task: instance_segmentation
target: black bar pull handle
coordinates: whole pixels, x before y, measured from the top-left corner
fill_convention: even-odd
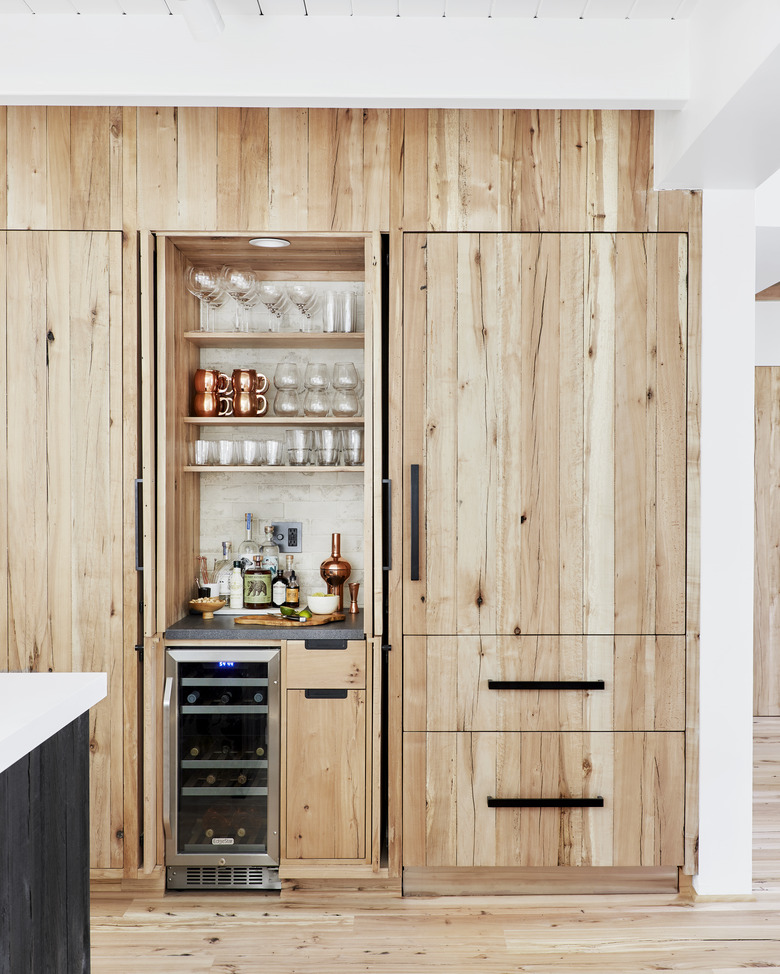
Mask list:
[[[503,690],[602,690],[606,688],[603,680],[583,681],[546,681],[542,680],[532,681],[504,681],[488,679],[488,689]]]
[[[548,799],[498,798],[488,796],[487,801],[488,807],[497,808],[567,808],[590,807],[604,807],[604,801],[603,797],[591,798],[552,798]]]
[[[420,502],[419,489],[419,475],[420,469],[418,464],[411,464],[411,581],[420,581],[420,517],[419,506]]]
[[[385,533],[383,550],[386,560],[386,564],[383,564],[383,571],[392,571],[392,483],[391,479],[383,478],[382,482],[385,495],[384,502],[385,517],[384,522]]]
[[[347,689],[321,689],[305,689],[305,699],[347,699],[348,693]]]
[[[346,650],[348,647],[348,641],[345,639],[304,639],[304,648],[307,650]]]
[[[135,532],[135,570],[142,573],[143,569],[141,551],[141,515],[142,511],[141,504],[141,497],[142,479],[135,479],[134,484],[134,490]]]

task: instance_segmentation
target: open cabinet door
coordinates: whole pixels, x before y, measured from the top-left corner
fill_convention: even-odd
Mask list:
[[[136,564],[141,576],[143,623],[143,824],[144,839],[142,873],[148,875],[164,863],[164,837],[159,827],[162,796],[160,751],[162,739],[162,718],[163,658],[162,645],[156,634],[156,568],[155,547],[156,525],[156,421],[154,369],[155,353],[155,276],[156,240],[152,232],[141,232],[139,241],[140,273],[140,437],[141,475],[136,485]]]

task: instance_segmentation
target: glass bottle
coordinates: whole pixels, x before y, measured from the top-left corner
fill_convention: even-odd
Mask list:
[[[229,600],[230,608],[239,609],[243,607],[243,581],[240,561],[234,561],[229,581]]]
[[[272,601],[275,607],[279,607],[285,604],[286,596],[287,581],[285,575],[279,566],[272,584]]]
[[[263,609],[271,605],[272,595],[271,589],[272,575],[271,570],[261,567],[261,555],[255,555],[252,567],[246,569],[244,573],[243,604],[245,608]]]
[[[293,566],[293,560],[294,556],[291,553],[286,556],[287,567],[286,576],[286,592],[285,605],[289,607],[297,610],[299,606],[299,586]]]
[[[215,560],[213,579],[218,586],[217,595],[226,600],[229,598],[229,580],[233,565],[232,548],[232,542],[228,541],[222,541],[222,558]]]
[[[274,525],[268,525],[264,528],[265,540],[260,548],[261,562],[262,568],[272,571],[272,577],[277,576],[279,569],[279,549],[273,539]]]
[[[246,538],[241,543],[238,548],[238,555],[242,563],[242,569],[250,568],[253,564],[254,556],[260,553],[260,547],[252,538],[252,532],[253,516],[250,512],[245,515],[246,521]]]

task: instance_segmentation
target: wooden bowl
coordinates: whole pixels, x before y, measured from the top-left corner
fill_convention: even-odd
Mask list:
[[[200,598],[202,599],[190,600],[189,603],[190,609],[196,612],[201,613],[204,620],[213,619],[215,611],[221,609],[227,604],[226,601],[218,598]]]

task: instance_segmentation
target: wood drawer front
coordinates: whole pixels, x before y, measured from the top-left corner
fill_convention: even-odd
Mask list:
[[[684,733],[555,733],[404,733],[404,866],[458,866],[543,867],[566,866],[674,866],[683,864],[684,760]],[[488,796],[504,799],[604,798],[603,807],[571,808],[489,808]]]
[[[348,640],[344,649],[334,649],[306,648],[305,640],[288,640],[286,644],[286,684],[288,688],[308,688],[315,687],[338,688],[364,688],[366,684],[366,644],[364,640]]]
[[[682,731],[685,726],[685,637],[681,636],[404,636],[404,731],[557,731],[584,730],[607,731]],[[564,688],[490,688],[489,682],[559,682],[575,684]],[[578,687],[576,683],[604,681],[604,689]]]

